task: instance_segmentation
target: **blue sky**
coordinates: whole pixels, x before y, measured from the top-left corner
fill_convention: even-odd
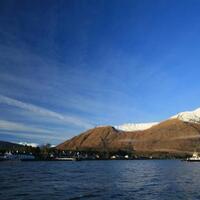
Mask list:
[[[70,1],[62,0],[53,1],[23,0],[19,1],[9,0],[0,0],[0,140],[22,142],[48,143],[57,144],[92,127],[99,125],[117,125],[129,122],[144,122],[161,121],[181,111],[192,110],[200,107],[199,97],[200,93],[199,87],[200,61],[199,57],[200,45],[200,1],[196,0],[179,1],[173,0],[140,0],[134,1],[102,0],[94,1],[82,0]]]

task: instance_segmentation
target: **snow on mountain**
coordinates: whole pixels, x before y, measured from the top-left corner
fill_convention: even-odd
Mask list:
[[[36,147],[40,146],[38,144],[34,143],[20,142],[18,144],[26,146],[25,145],[27,146]]]
[[[188,111],[179,113],[176,115],[171,117],[171,119],[177,118],[177,119],[187,122],[200,123],[200,108],[197,109],[193,111]]]
[[[129,123],[117,126],[115,126],[116,129],[124,131],[136,131],[145,130],[152,127],[153,126],[158,124],[158,122],[153,122],[149,123]]]
[[[187,122],[200,123],[200,108],[197,109],[193,111],[189,111],[178,113],[178,114],[171,117],[168,119],[179,119],[179,120]],[[153,122],[149,123],[129,123],[116,126],[115,127],[116,129],[124,131],[136,131],[145,130],[150,128],[155,125],[159,124],[159,122]]]

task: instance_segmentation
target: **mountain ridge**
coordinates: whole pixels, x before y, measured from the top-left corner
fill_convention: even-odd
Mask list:
[[[23,145],[11,142],[3,141],[1,139],[0,144],[0,148],[2,149],[6,148],[10,149],[15,148],[23,147]]]
[[[170,153],[175,152],[180,154],[183,153],[191,153],[195,150],[200,150],[200,124],[195,121],[190,120],[180,119],[179,114],[159,123],[154,125],[147,129],[143,130],[129,131],[125,131],[117,129],[111,126],[97,127],[89,130],[68,140],[57,146],[58,149],[67,150],[81,150],[108,151],[116,151],[123,150],[139,152],[141,151],[146,152],[165,152]],[[190,110],[190,116],[197,116],[192,114]]]

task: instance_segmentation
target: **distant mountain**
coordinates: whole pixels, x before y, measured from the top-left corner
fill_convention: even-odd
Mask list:
[[[149,128],[133,131],[127,131],[116,129],[117,127],[108,126],[91,129],[57,146],[58,149],[69,150],[85,150],[110,151],[127,150],[139,152],[156,152],[179,153],[191,153],[195,150],[200,151],[200,112],[200,108],[192,112],[186,112],[180,113],[167,120],[160,123],[151,124]]]
[[[2,141],[0,141],[0,149],[11,149],[15,148],[24,147],[22,145],[14,143]]]

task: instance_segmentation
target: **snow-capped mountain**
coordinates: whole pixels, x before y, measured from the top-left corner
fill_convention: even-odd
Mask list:
[[[73,150],[77,151],[77,149],[86,150],[91,149],[97,151],[109,151],[113,153],[115,151],[126,150],[131,151],[133,150],[139,154],[143,152],[142,154],[146,152],[149,157],[150,153],[155,154],[156,156],[164,154],[175,156],[173,155],[177,155],[184,156],[189,153],[193,153],[194,149],[200,152],[200,143],[199,139],[200,133],[200,108],[193,111],[183,112],[162,121],[163,122],[125,124],[118,126],[106,126],[96,127],[85,132],[62,143],[55,148],[62,150]],[[135,133],[132,131],[140,131]]]
[[[158,124],[160,122],[153,122],[149,123],[129,123],[117,126],[115,126],[116,129],[124,131],[136,131],[145,130],[152,127],[153,126]]]
[[[188,111],[179,113],[176,115],[171,117],[171,119],[177,118],[178,119],[183,121],[196,123],[200,123],[200,108],[197,109],[193,111]]]
[[[161,122],[151,122],[149,123],[129,123],[116,126],[114,126],[116,129],[124,131],[140,131],[148,129],[155,125],[159,124]],[[170,119],[179,119],[179,120],[187,122],[200,123],[200,108],[197,109],[193,111],[187,111],[179,113],[169,118]]]

